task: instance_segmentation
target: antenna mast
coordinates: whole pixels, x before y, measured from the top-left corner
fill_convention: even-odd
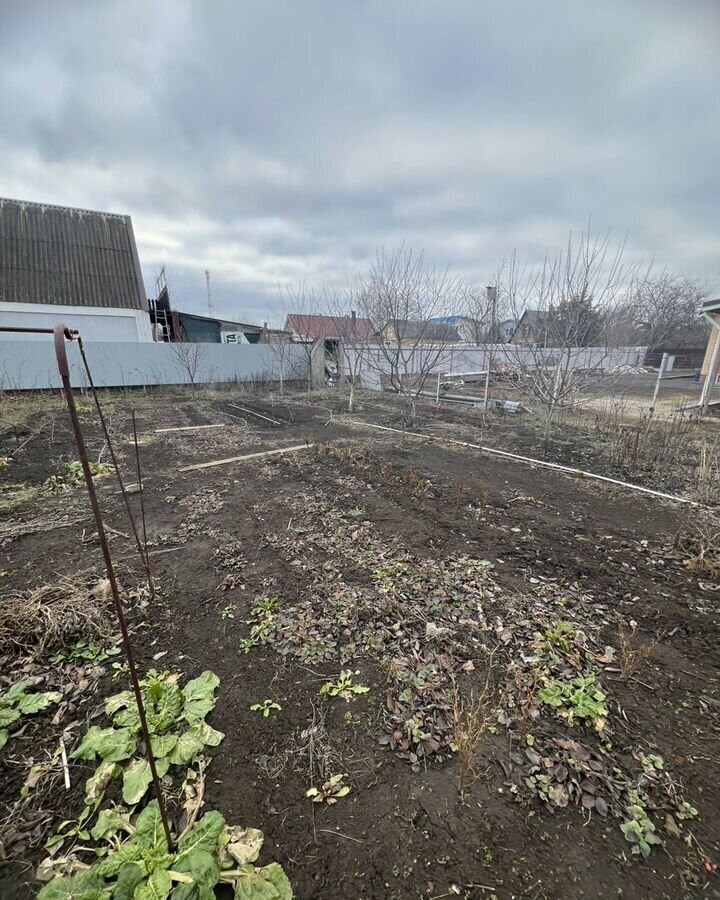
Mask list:
[[[211,294],[210,285],[210,270],[205,270],[206,281],[207,287],[208,311],[210,316],[212,316],[214,312],[214,307]]]

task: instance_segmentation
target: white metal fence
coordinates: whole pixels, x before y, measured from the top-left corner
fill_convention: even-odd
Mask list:
[[[178,347],[199,348],[195,382],[199,383],[265,381],[279,381],[281,369],[285,380],[305,379],[308,372],[307,356],[302,348],[287,347],[281,356],[272,345],[177,344],[142,342],[83,342],[94,383],[102,387],[121,387],[184,384],[190,383],[189,374],[179,355]],[[59,388],[60,383],[52,337],[41,340],[0,340],[0,390],[8,390]],[[86,380],[77,345],[71,342],[67,346],[73,386],[84,387]]]
[[[579,369],[607,369],[619,366],[642,366],[647,347],[631,347],[611,349],[599,347],[584,347],[561,350],[557,348],[528,348],[511,344],[491,345],[449,345],[441,351],[436,361],[428,367],[429,360],[434,360],[438,352],[437,347],[417,347],[404,349],[400,367],[402,374],[411,374],[429,368],[432,373],[455,374],[485,371],[492,360],[493,367],[505,365],[519,365],[525,367],[535,367],[539,365],[554,365],[561,355],[569,353],[571,367]],[[345,351],[353,360],[358,352],[363,354],[361,369],[363,385],[371,389],[379,389],[382,376],[391,374],[391,366],[382,349],[377,347],[363,348],[346,346]]]

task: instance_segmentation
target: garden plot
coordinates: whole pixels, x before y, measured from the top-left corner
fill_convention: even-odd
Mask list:
[[[73,871],[87,897],[108,896],[120,880],[133,885],[121,896],[212,896],[193,891],[223,882],[239,896],[299,898],[600,897],[678,898],[708,896],[718,856],[717,789],[713,766],[720,708],[716,679],[717,555],[688,528],[687,509],[436,443],[431,445],[354,426],[329,401],[296,396],[279,403],[239,401],[285,423],[281,428],[249,415],[243,422],[221,418],[227,402],[167,404],[145,400],[139,405],[148,532],[157,597],[148,596],[111,471],[97,476],[154,725],[153,747],[163,778],[177,846],[167,853],[150,793],[147,767],[89,520],[54,529],[50,513],[80,520],[87,510],[82,484],[54,494],[42,486],[75,460],[71,438],[62,424],[27,445],[1,473],[5,483],[0,568],[3,698],[8,735],[0,759],[3,768],[1,896],[35,896],[45,878]],[[186,465],[303,443],[317,445],[303,454],[262,458],[179,474]],[[129,407],[117,400],[112,421],[125,468],[131,473]],[[391,403],[354,414],[353,420],[395,425]],[[50,633],[37,633],[39,603],[56,611]],[[222,422],[227,427],[155,434],[156,429]],[[93,459],[103,447],[93,419],[86,415]],[[77,615],[78,603],[98,611],[88,621]],[[30,625],[18,622],[17,609],[35,611]],[[430,425],[442,434],[442,410]],[[466,421],[449,414],[448,429]]]

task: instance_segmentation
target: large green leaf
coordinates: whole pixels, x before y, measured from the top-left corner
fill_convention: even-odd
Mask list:
[[[24,694],[28,686],[28,682],[22,681],[12,684],[8,691],[0,695],[0,706],[11,705]]]
[[[134,694],[131,690],[126,690],[110,697],[105,702],[105,714],[112,717],[117,711],[134,703]]]
[[[111,890],[105,886],[104,879],[97,870],[91,869],[67,878],[57,877],[47,885],[39,892],[37,900],[108,900],[111,896]]]
[[[280,865],[276,863],[272,863],[262,868],[255,869],[251,866],[247,867],[248,872],[237,879],[235,890],[235,900],[292,900],[293,894],[290,882]]]
[[[132,842],[146,848],[156,848],[167,849],[167,842],[157,799],[152,799],[140,814],[135,825],[135,831]]]
[[[200,888],[212,889],[218,881],[220,870],[216,854],[202,849],[197,849],[192,852],[173,862],[172,867],[174,871],[190,875],[194,884],[181,885],[173,892],[173,900],[202,900],[205,894]]]
[[[137,886],[132,900],[166,900],[172,888],[172,880],[167,870],[160,869],[152,873],[146,882]]]
[[[79,759],[93,759],[98,756],[107,762],[115,762],[127,759],[135,752],[137,740],[131,729],[123,728],[118,729],[111,727],[103,729],[97,726],[91,726],[80,745],[72,754],[72,758]]]
[[[170,733],[163,735],[152,735],[151,740],[153,754],[156,759],[168,756],[174,749],[178,742],[178,736]]]
[[[219,847],[220,837],[225,825],[225,820],[219,812],[213,810],[206,813],[182,839],[179,843],[179,847],[174,867],[178,866],[184,858],[198,850],[202,850],[211,853],[216,853]]]
[[[62,692],[45,692],[41,693],[24,694],[20,697],[17,703],[17,709],[24,715],[31,715],[45,709],[52,704],[57,703],[62,699]]]
[[[4,747],[7,742],[9,738],[9,734],[8,730],[4,729],[0,729],[0,751]]]
[[[98,766],[93,775],[87,779],[85,787],[85,803],[91,804],[100,799],[108,785],[112,780],[120,775],[121,770],[121,766],[117,763],[110,760],[103,760]]]
[[[175,765],[186,765],[198,755],[202,750],[204,745],[202,740],[197,734],[193,734],[191,729],[180,736],[168,757],[171,763]]]
[[[117,878],[117,882],[114,889],[113,900],[133,900],[135,889],[142,882],[145,877],[143,870],[135,863],[130,862],[123,865],[118,872]]]
[[[210,671],[206,670],[201,675],[187,683],[183,689],[183,693],[186,700],[209,699],[213,697],[215,689],[220,685],[220,680],[215,674]]]
[[[122,794],[124,802],[130,805],[134,805],[142,799],[152,781],[152,775],[148,759],[136,759],[127,765],[123,772],[123,789]],[[158,777],[162,778],[167,772],[170,764],[167,758],[156,760],[156,766]]]
[[[94,866],[94,869],[107,879],[115,877],[126,863],[135,862],[146,872],[144,861],[142,860],[143,848],[140,844],[136,844],[133,839],[123,844],[120,849],[110,854]]]
[[[178,884],[175,888],[171,896],[171,900],[216,900],[216,895],[213,887],[209,887],[205,885],[193,884]]]
[[[189,724],[194,725],[202,721],[215,706],[214,692],[219,683],[219,679],[213,672],[205,671],[198,677],[188,682],[183,691],[185,698],[185,704],[183,710],[183,715]]]
[[[113,716],[113,720],[116,726],[120,728],[126,728],[130,730],[136,735],[141,729],[141,722],[137,705],[135,702],[131,702],[127,707],[120,710]]]
[[[0,728],[5,728],[12,724],[20,718],[20,713],[18,710],[10,708],[0,708]]]

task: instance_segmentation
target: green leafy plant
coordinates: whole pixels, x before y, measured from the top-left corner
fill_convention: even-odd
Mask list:
[[[337,681],[324,684],[320,691],[320,695],[328,695],[332,697],[340,696],[347,701],[353,700],[356,695],[361,695],[369,692],[370,688],[359,683],[353,683],[352,674],[349,670],[347,671],[341,671]]]
[[[14,725],[21,717],[35,714],[60,701],[63,695],[59,692],[27,692],[28,682],[22,681],[14,683],[5,693],[0,694],[0,751],[10,738],[10,726]]]
[[[154,756],[159,777],[163,777],[172,765],[185,767],[195,759],[205,746],[217,746],[224,737],[222,733],[211,728],[204,720],[217,703],[214,694],[220,680],[212,672],[206,671],[180,689],[176,676],[151,670],[141,683]],[[105,714],[113,721],[110,727],[91,726],[72,755],[74,759],[99,760],[96,770],[86,783],[86,803],[91,804],[101,798],[110,780],[122,776],[123,781],[122,795],[125,803],[134,805],[142,799],[152,780],[148,758],[135,756],[139,744],[141,727],[138,708],[132,691],[124,691],[105,700]]]
[[[575,627],[570,622],[564,621],[556,621],[543,634],[543,640],[549,647],[554,648],[566,653],[573,650],[576,633]]]
[[[688,820],[696,818],[700,815],[696,808],[686,801],[683,800],[677,813],[677,817],[681,820]]]
[[[641,855],[645,858],[649,857],[653,845],[662,845],[662,840],[656,833],[655,825],[649,817],[644,805],[639,799],[636,792],[631,792],[631,799],[635,801],[628,806],[627,813],[630,818],[620,826],[622,832],[626,840],[632,844],[632,854]]]
[[[221,618],[224,620],[230,619],[234,619],[234,607],[231,605],[226,605],[221,611]]]
[[[84,475],[81,461],[74,461],[63,465],[63,474],[50,476],[43,484],[43,490],[49,493],[54,494],[64,493],[83,482]],[[95,463],[91,462],[89,465],[91,474],[94,478],[107,474],[112,471],[111,467],[101,462]]]
[[[262,617],[264,613],[269,613],[276,609],[280,598],[276,595],[261,598],[251,610],[251,615],[258,617]]]
[[[121,653],[120,647],[104,647],[91,641],[80,640],[70,648],[52,656],[50,661],[55,665],[70,662],[77,665],[81,665],[89,662],[96,663],[101,663],[105,661],[110,657],[118,655]]]
[[[641,764],[643,769],[646,774],[651,774],[655,772],[664,770],[664,762],[663,757],[655,754],[641,754]]]
[[[278,601],[276,596],[261,598],[251,611],[252,621],[250,636],[241,641],[240,647],[243,652],[247,653],[254,647],[266,644],[271,641],[278,629],[278,625],[273,613]]]
[[[351,787],[344,784],[344,779],[348,777],[347,773],[333,775],[323,784],[321,788],[311,787],[306,793],[306,797],[311,798],[314,803],[325,803],[328,805],[333,805],[341,798],[350,793]]]
[[[607,708],[605,704],[605,694],[596,687],[596,678],[595,673],[584,677],[580,676],[569,682],[564,682],[554,679],[546,679],[544,688],[540,690],[539,697],[542,702],[556,709],[561,717],[566,719],[570,725],[574,724],[576,718],[591,723],[598,732],[603,730],[607,715]]]
[[[282,707],[278,704],[268,699],[265,699],[262,704],[258,703],[249,706],[251,711],[260,712],[264,718],[270,717],[273,711],[281,711]]]
[[[215,886],[223,882],[232,886],[236,900],[292,900],[292,887],[281,866],[275,862],[263,867],[254,866],[263,844],[263,834],[256,829],[227,827],[221,814],[216,811],[206,812],[179,841],[175,850],[169,850],[157,803],[154,799],[142,810],[133,827],[126,819],[105,821],[106,831],[100,835],[95,828],[94,835],[110,840],[112,850],[103,858],[74,875],[56,877],[39,892],[38,900],[161,900],[171,895],[174,900],[213,900]],[[131,832],[126,840],[120,841],[116,835],[121,828]]]

